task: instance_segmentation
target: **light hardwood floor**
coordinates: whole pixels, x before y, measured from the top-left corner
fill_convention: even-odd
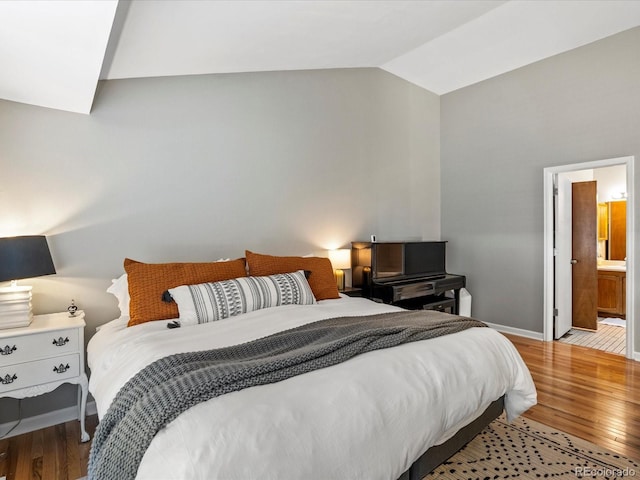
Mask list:
[[[622,356],[586,348],[554,342],[549,343],[508,335],[522,355],[530,370],[538,390],[538,404],[524,415],[529,418],[587,440],[636,460],[640,460],[640,362],[628,361]],[[78,422],[73,421],[0,441],[0,479],[4,476],[9,480],[43,479],[48,480],[74,480],[86,474],[90,443],[80,444]],[[93,436],[97,420],[96,415],[87,418],[87,430]]]
[[[538,404],[528,411],[524,416],[592,442],[636,460],[640,460],[640,362],[631,361],[622,356],[594,349],[555,342],[543,342],[515,336],[506,335],[516,346],[530,370],[538,391]]]
[[[90,442],[80,443],[80,430],[78,421],[71,421],[66,423],[9,438],[0,441],[0,480],[4,475],[7,480],[29,480],[33,479],[44,480],[75,480],[86,475],[90,448]],[[97,423],[97,415],[87,417],[86,428],[92,439]]]

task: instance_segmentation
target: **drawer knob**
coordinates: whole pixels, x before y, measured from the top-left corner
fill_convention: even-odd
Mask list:
[[[65,364],[60,364],[58,367],[54,366],[53,371],[60,374],[63,373],[64,373],[70,368],[69,364],[63,365]]]
[[[53,341],[53,345],[60,347],[65,345],[65,344],[69,342],[69,338],[67,337],[63,339],[62,337],[57,338],[59,339],[54,339]]]
[[[0,383],[4,384],[5,385],[13,383],[18,377],[15,373],[12,377],[10,374],[8,374],[3,378],[0,377]]]
[[[14,344],[12,348],[8,345],[7,345],[1,350],[0,351],[0,355],[4,355],[3,356],[12,354],[13,352],[17,350],[17,348]]]

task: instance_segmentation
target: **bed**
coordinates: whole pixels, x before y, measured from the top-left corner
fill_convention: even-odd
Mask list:
[[[135,478],[232,479],[327,479],[331,478],[368,479],[420,478],[434,461],[440,462],[452,453],[449,446],[459,447],[504,409],[509,420],[516,417],[536,403],[536,391],[527,367],[513,345],[503,335],[489,328],[471,328],[458,333],[364,353],[342,363],[277,382],[236,391],[202,402],[181,414],[158,432],[143,456]],[[313,322],[336,317],[370,315],[401,310],[396,307],[342,295],[307,305],[285,305],[261,309],[217,321],[178,328],[166,328],[172,319],[143,323],[129,329],[130,318],[126,315],[101,326],[88,345],[88,360],[91,372],[89,389],[95,399],[100,421],[123,385],[145,366],[168,355],[236,345]]]

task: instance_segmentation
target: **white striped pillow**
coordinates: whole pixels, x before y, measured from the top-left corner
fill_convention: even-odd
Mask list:
[[[305,305],[315,304],[316,300],[307,281],[304,271],[300,270],[296,272],[257,277],[243,277],[235,279],[203,284],[180,286],[169,290],[170,295],[178,305],[180,323],[184,326],[199,324],[223,319],[260,309],[292,304]]]

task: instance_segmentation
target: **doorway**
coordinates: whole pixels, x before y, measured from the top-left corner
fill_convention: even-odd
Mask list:
[[[572,327],[572,291],[571,284],[572,254],[571,245],[566,243],[566,238],[571,238],[571,234],[566,234],[566,227],[571,225],[571,212],[562,211],[562,206],[558,207],[554,201],[554,189],[561,190],[561,181],[565,179],[565,196],[566,194],[567,177],[579,181],[581,172],[615,166],[622,166],[626,172],[626,197],[627,201],[626,232],[626,276],[624,290],[626,294],[626,343],[625,353],[627,358],[634,358],[633,339],[634,322],[633,307],[635,303],[633,297],[634,287],[633,249],[634,243],[633,212],[633,178],[634,156],[544,168],[544,316],[543,337],[545,341],[550,341],[561,335]],[[557,232],[553,222],[558,219],[558,228],[565,226],[565,233]],[[598,254],[601,254],[601,245],[598,241]],[[572,179],[567,182],[571,185]]]

